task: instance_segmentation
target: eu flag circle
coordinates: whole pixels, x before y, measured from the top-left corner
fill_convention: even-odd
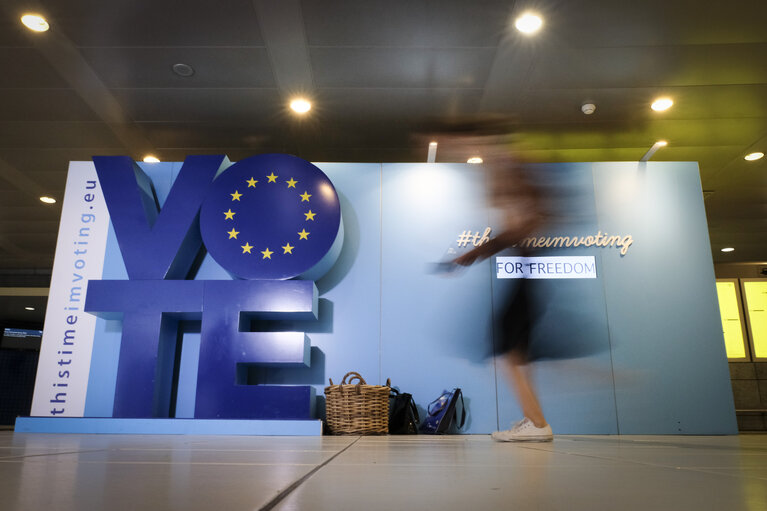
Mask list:
[[[335,189],[328,177],[318,168],[309,162],[294,156],[283,154],[264,154],[250,157],[233,164],[214,180],[200,210],[200,229],[206,248],[214,260],[233,275],[245,279],[260,280],[273,279],[280,280],[293,278],[311,271],[326,255],[342,233],[340,203]]]

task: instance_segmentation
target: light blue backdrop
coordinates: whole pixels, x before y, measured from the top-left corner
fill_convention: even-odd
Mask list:
[[[595,255],[598,279],[534,281],[548,306],[535,335],[562,343],[588,343],[593,352],[580,358],[539,362],[532,367],[544,410],[556,434],[732,434],[737,428],[715,292],[713,266],[696,163],[586,163],[537,166],[567,199],[561,200],[559,220],[550,230],[560,235],[631,234],[635,241],[624,257],[617,248],[548,249],[540,255]],[[445,388],[462,387],[469,413],[466,433],[487,433],[518,419],[521,413],[506,383],[502,363],[486,356],[494,335],[492,317],[498,317],[512,281],[495,279],[490,259],[452,277],[430,274],[429,264],[445,258],[450,248],[460,253],[455,241],[463,230],[479,231],[498,225],[496,213],[487,207],[484,172],[476,166],[461,164],[383,164],[319,163],[340,194],[345,233],[344,247],[338,262],[317,284],[320,296],[318,321],[282,325],[306,331],[312,343],[311,369],[251,370],[250,383],[312,384],[317,390],[320,414],[323,410],[322,392],[330,377],[337,383],[347,371],[358,371],[373,385],[391,379],[393,385],[413,394],[421,410]],[[111,416],[121,322],[98,319],[85,413],[89,417]],[[183,338],[175,417],[193,417],[200,326],[190,323]],[[163,203],[181,163],[140,164],[154,182],[159,201]],[[103,278],[127,278],[114,234],[110,229]],[[226,272],[206,255],[196,279],[228,279]]]

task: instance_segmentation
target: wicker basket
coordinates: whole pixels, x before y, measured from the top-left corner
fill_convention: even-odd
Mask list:
[[[344,377],[341,384],[335,386],[330,378],[330,386],[325,387],[327,428],[331,434],[388,434],[389,397],[391,387],[388,378],[386,386],[367,385],[364,379],[356,372],[349,372]],[[355,379],[359,382],[354,384]]]

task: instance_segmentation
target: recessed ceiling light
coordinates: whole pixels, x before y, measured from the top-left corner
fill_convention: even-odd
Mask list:
[[[179,76],[184,77],[190,77],[194,75],[195,71],[193,67],[187,64],[183,63],[177,63],[172,66],[173,72]]]
[[[668,145],[668,142],[664,140],[659,140],[654,144],[656,144],[660,147],[664,147]]]
[[[586,115],[591,115],[595,112],[596,108],[596,105],[592,103],[584,103],[581,108],[582,112]]]
[[[143,162],[148,163],[159,163],[160,161],[158,158],[152,155],[148,155],[143,158]]]
[[[764,157],[764,153],[762,152],[752,152],[744,157],[745,160],[749,161],[753,161],[758,160]]]
[[[29,311],[33,311],[36,309],[33,307],[27,306],[26,305],[25,310]]]
[[[39,15],[35,14],[26,14],[21,17],[21,22],[29,29],[36,32],[43,32],[49,30],[49,25],[45,18]]]
[[[303,98],[295,98],[290,103],[290,108],[295,112],[299,114],[304,114],[308,112],[312,107],[311,103],[307,100]]]
[[[525,34],[532,34],[538,31],[542,27],[543,21],[541,17],[536,14],[529,12],[527,12],[518,17],[515,21],[514,25],[519,31]]]
[[[659,98],[654,101],[651,105],[652,110],[657,111],[664,111],[670,108],[673,104],[673,100],[664,96],[663,98]]]
[[[722,253],[723,252],[731,252],[735,250],[735,249],[731,247],[721,248]]]
[[[38,199],[42,202],[48,204],[52,204],[56,203],[56,199],[52,197],[46,196],[42,196]]]
[[[472,164],[479,164],[483,163],[483,159],[480,157],[476,156],[474,157],[470,157],[467,161],[467,163]]]

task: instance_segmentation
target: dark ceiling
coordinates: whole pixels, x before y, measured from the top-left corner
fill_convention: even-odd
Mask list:
[[[699,161],[705,198],[715,262],[767,260],[767,159],[747,163],[742,156],[752,151],[767,152],[767,1],[737,0],[730,3],[680,0],[534,0],[530,2],[470,0],[398,1],[366,0],[223,0],[77,0],[32,2],[0,0],[0,200],[0,270],[6,286],[28,275],[45,274],[52,266],[61,203],[49,207],[37,200],[40,195],[62,196],[68,162],[103,155],[127,154],[137,159],[150,152],[165,161],[182,161],[187,154],[226,153],[233,160],[264,152],[288,152],[312,161],[425,161],[427,147],[413,133],[439,122],[491,114],[514,118],[525,157],[538,161],[636,161],[660,138],[670,142],[653,160]],[[523,36],[511,27],[514,17],[531,7],[545,18],[544,28],[535,36]],[[298,91],[312,98],[315,108],[302,121],[287,113],[287,100]],[[52,28],[46,33],[32,33],[19,23],[20,15],[29,11],[45,14]],[[465,161],[467,155],[442,144],[436,161]],[[661,114],[648,107],[658,95],[672,96],[676,105]],[[171,71],[178,62],[194,67],[194,76],[184,78]],[[588,100],[598,107],[592,116],[582,114],[581,105]],[[737,248],[727,255],[719,251],[724,245]]]

